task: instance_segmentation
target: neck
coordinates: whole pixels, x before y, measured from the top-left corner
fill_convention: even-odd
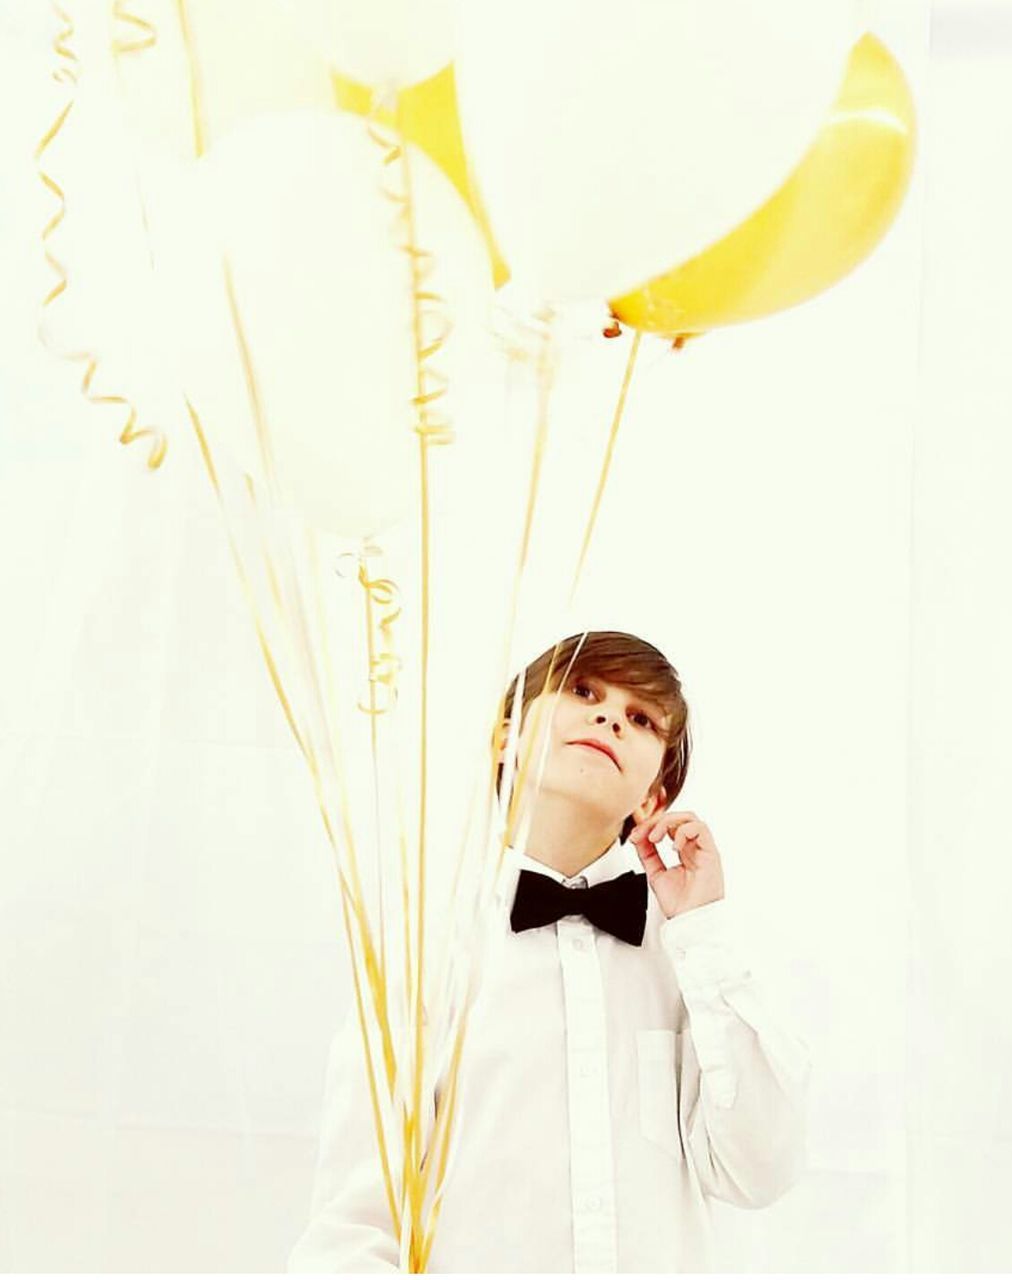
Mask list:
[[[553,803],[553,797],[542,794],[535,808],[523,852],[557,871],[568,878],[576,875],[610,848],[620,834],[621,823],[616,826],[598,822],[582,808],[576,808],[562,798]]]

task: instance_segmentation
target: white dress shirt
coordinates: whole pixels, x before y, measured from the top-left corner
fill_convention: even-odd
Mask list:
[[[496,899],[502,927],[488,955],[464,1038],[454,1141],[428,1272],[675,1272],[712,1270],[710,1196],[746,1209],[770,1205],[795,1183],[805,1168],[806,1100],[811,1061],[808,1043],[783,1025],[729,938],[725,902],[714,902],[668,919],[649,890],[646,931],[640,948],[621,941],[576,914],[514,935],[508,919],[519,872],[524,867],[568,885],[596,884],[630,869],[644,874],[634,846],[618,842],[572,879],[524,854],[508,848]],[[310,1221],[288,1257],[288,1272],[397,1271],[399,1254],[383,1187],[357,1019],[353,1011],[332,1044]]]

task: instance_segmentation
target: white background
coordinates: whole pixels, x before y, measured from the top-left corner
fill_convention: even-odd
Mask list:
[[[678,806],[696,810],[715,832],[745,949],[816,1055],[809,1171],[801,1184],[766,1212],[714,1208],[728,1270],[998,1270],[1012,1268],[1012,1229],[1003,1196],[1012,1179],[1008,796],[1010,684],[1009,525],[1012,180],[1003,136],[1012,108],[1012,5],[880,0],[869,19],[907,69],[919,105],[922,143],[913,186],[890,234],[863,267],[822,297],[782,315],[695,341],[677,356],[647,342],[578,605],[566,614],[556,596],[577,542],[565,506],[595,472],[624,353],[619,344],[576,349],[560,381],[542,549],[517,642],[528,657],[565,631],[604,626],[639,633],[663,649],[683,676],[696,730],[693,764]],[[85,403],[76,369],[49,356],[34,339],[40,300],[50,285],[38,235],[52,208],[30,157],[60,98],[49,79],[48,14],[5,0],[1,13],[0,593],[0,1268],[7,1271],[278,1271],[307,1217],[327,1045],[350,993],[337,883],[307,774],[268,681],[208,484],[181,420],[162,471],[146,472],[142,447],[115,444],[121,414]]]

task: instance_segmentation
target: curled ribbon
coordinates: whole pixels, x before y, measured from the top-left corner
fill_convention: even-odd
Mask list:
[[[359,566],[358,580],[366,593],[367,609],[370,631],[369,681],[371,686],[381,686],[388,692],[385,706],[376,707],[374,694],[368,706],[358,703],[359,709],[368,714],[379,715],[389,710],[397,699],[396,679],[402,666],[402,660],[397,656],[392,633],[393,623],[400,615],[401,609],[397,607],[380,617],[377,624],[381,639],[378,651],[374,653],[372,642],[372,615],[370,606],[374,604],[383,608],[395,603],[399,594],[396,584],[389,578],[370,578],[364,555]]]
[[[444,344],[452,328],[445,306],[445,298],[425,283],[433,272],[434,255],[417,243],[410,168],[404,142],[380,123],[380,113],[386,108],[396,117],[396,92],[389,90],[376,93],[366,120],[367,135],[382,149],[384,170],[399,163],[401,179],[397,185],[386,181],[381,183],[382,195],[397,207],[396,221],[399,226],[397,247],[408,256],[411,270],[412,325],[416,368],[416,389],[411,401],[417,412],[416,430],[426,446],[450,444],[455,438],[447,417],[438,404],[447,392],[447,377],[430,362]]]
[[[129,29],[128,32],[113,37],[112,48],[114,55],[136,53],[153,47],[157,39],[157,31],[152,23],[129,10],[125,0],[114,0],[113,9],[113,22]]]
[[[59,202],[59,207],[43,228],[41,236],[46,261],[57,276],[57,282],[43,301],[43,307],[47,306],[67,288],[67,272],[49,248],[48,240],[65,216],[66,202],[64,192],[57,182],[42,167],[39,160],[61,130],[74,105],[73,89],[76,85],[78,57],[69,42],[74,37],[74,27],[71,18],[56,2],[52,7],[64,24],[53,40],[53,47],[59,61],[52,74],[53,79],[70,87],[70,96],[36,147],[34,155],[40,180]]]
[[[72,16],[55,0],[51,0],[51,7],[63,24],[52,42],[58,62],[52,78],[68,87],[68,99],[36,146],[34,156],[39,179],[60,204],[41,232],[44,257],[58,279],[41,303],[44,312],[68,287],[68,274],[65,266],[52,251],[48,242],[66,215],[66,198],[63,189],[42,164],[42,157],[61,131],[74,106],[79,60],[72,43],[75,33]],[[90,390],[98,365],[98,357],[90,352],[68,352],[57,349],[47,337],[44,324],[40,319],[37,333],[42,344],[60,358],[68,361],[85,362],[86,368],[81,384],[81,392],[91,404],[118,404],[127,411],[127,419],[118,438],[125,445],[146,436],[153,436],[154,442],[147,459],[147,467],[153,471],[160,466],[168,449],[165,434],[152,427],[137,428],[138,410],[126,397],[116,394],[99,395]],[[145,27],[150,37],[124,45],[120,51],[130,52],[149,47],[154,41],[154,30],[149,23],[130,14],[118,3],[114,9],[115,18]]]

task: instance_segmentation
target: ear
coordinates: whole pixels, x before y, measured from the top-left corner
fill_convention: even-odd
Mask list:
[[[651,818],[666,807],[667,801],[667,794],[663,784],[658,784],[657,788],[649,793],[642,803],[633,809],[632,815],[637,825]]]

